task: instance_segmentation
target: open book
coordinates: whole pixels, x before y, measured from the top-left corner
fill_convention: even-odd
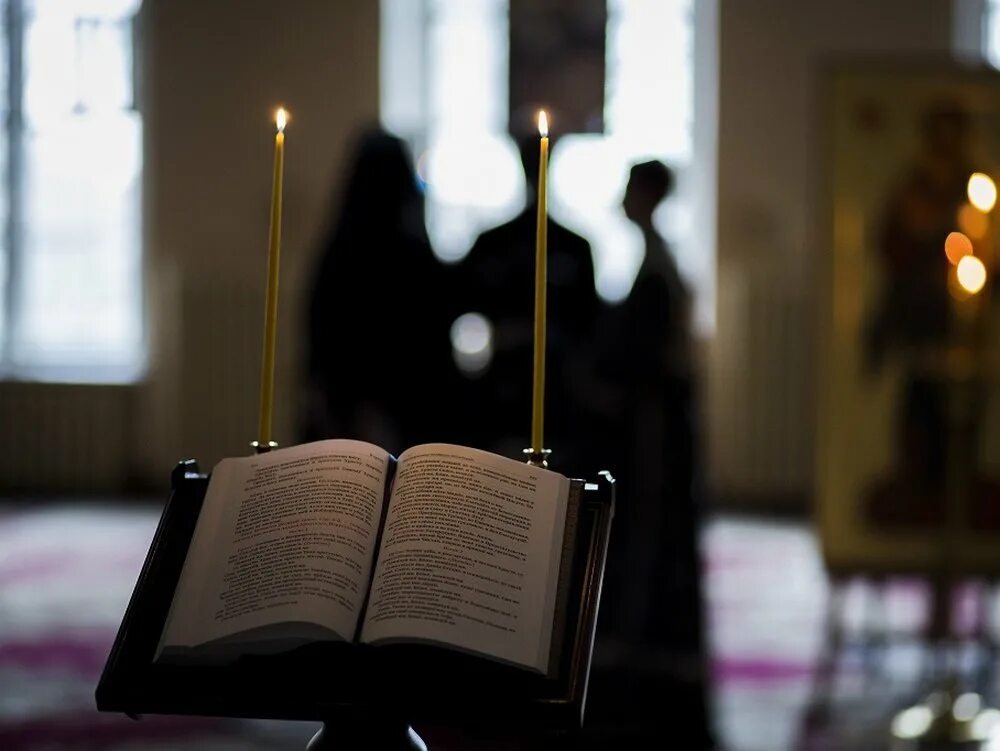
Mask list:
[[[560,474],[481,451],[445,444],[429,444],[408,449],[396,460],[375,445],[349,440],[328,440],[275,451],[264,455],[222,460],[214,469],[157,651],[157,661],[234,659],[241,655],[280,652],[309,643],[334,640],[367,644],[428,643],[475,654],[549,675],[554,658],[554,621],[564,547],[570,482]]]

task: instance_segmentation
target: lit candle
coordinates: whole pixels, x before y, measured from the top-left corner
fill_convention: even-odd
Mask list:
[[[549,140],[548,135],[548,123],[546,114],[543,109],[538,116],[538,126],[540,137],[540,162],[539,166],[536,244],[534,330],[532,436],[531,445],[535,454],[539,455],[544,449],[543,432],[546,334],[547,241],[547,171]]]
[[[284,130],[288,117],[284,108],[278,108],[275,117],[276,127],[269,242],[263,349],[260,383],[261,383],[259,424],[257,450],[269,450],[271,443],[275,357],[281,226]]]

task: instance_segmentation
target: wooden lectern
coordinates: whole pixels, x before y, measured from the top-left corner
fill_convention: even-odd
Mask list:
[[[247,656],[227,665],[155,665],[153,659],[209,482],[192,459],[175,467],[168,500],[96,692],[97,706],[100,711],[122,712],[134,718],[147,713],[322,721],[324,725],[308,748],[426,748],[410,725],[448,726],[506,734],[567,734],[579,729],[582,724],[603,573],[614,507],[614,479],[603,471],[595,484],[573,479],[570,492],[578,494],[575,542],[563,560],[571,567],[565,613],[560,662],[555,677],[546,677],[442,649],[384,646],[373,649],[361,645],[330,643],[309,645],[279,655]]]

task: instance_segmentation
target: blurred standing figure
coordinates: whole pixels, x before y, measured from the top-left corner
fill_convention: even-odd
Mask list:
[[[403,141],[377,128],[362,136],[343,194],[339,214],[323,245],[308,310],[307,369],[311,397],[302,431],[306,440],[344,436],[372,441],[394,453],[420,442],[447,439],[449,378],[456,374],[451,364],[448,331],[449,319],[444,307],[445,269],[432,254],[424,223],[423,197]]]
[[[695,495],[695,423],[690,321],[691,296],[665,243],[653,226],[653,211],[673,189],[674,174],[658,160],[633,165],[623,200],[624,213],[642,232],[645,254],[630,294],[616,312],[618,317],[604,368],[620,396],[611,431],[616,440],[621,468],[619,512],[615,521],[612,573],[621,577],[611,589],[624,600],[614,630],[629,643],[695,652],[700,651],[700,609],[697,550],[697,505]]]
[[[692,748],[700,747],[708,733],[705,700],[701,571],[698,549],[699,518],[695,387],[691,329],[691,295],[666,244],[653,226],[653,212],[674,187],[673,171],[658,160],[633,165],[623,200],[624,214],[643,232],[644,257],[629,297],[620,305],[601,369],[620,397],[609,428],[619,452],[620,475],[606,590],[610,607],[602,609],[602,634],[623,646],[639,666],[661,665],[666,681],[681,680],[676,685],[691,702]]]
[[[864,364],[869,374],[877,374],[891,366],[899,368],[903,383],[895,414],[893,465],[888,472],[871,483],[866,494],[866,511],[871,522],[891,526],[924,526],[944,523],[946,507],[947,387],[941,368],[951,336],[951,302],[947,287],[949,263],[943,249],[946,236],[954,229],[958,210],[965,202],[967,181],[972,172],[970,115],[960,103],[950,98],[931,102],[920,115],[920,147],[888,193],[878,234],[877,258],[881,268],[877,293],[864,333]]]
[[[486,371],[466,384],[465,443],[516,458],[530,442],[532,397],[534,282],[539,151],[537,137],[523,138],[518,144],[527,183],[527,201],[524,210],[510,222],[483,232],[460,267],[463,310],[481,313],[493,326],[493,358]],[[587,407],[577,389],[577,376],[590,351],[595,323],[601,307],[596,294],[590,245],[585,239],[548,218],[548,272],[545,443],[553,452],[553,467],[564,474],[590,476],[600,468],[592,457],[591,424],[587,417]]]

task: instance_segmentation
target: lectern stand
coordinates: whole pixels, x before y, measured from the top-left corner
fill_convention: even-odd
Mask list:
[[[563,559],[570,571],[558,670],[551,678],[443,649],[325,643],[309,645],[280,655],[247,656],[227,665],[154,664],[154,656],[209,481],[192,459],[178,464],[172,475],[172,490],[96,692],[98,710],[125,713],[134,718],[147,713],[322,721],[325,727],[310,744],[310,749],[425,748],[410,726],[423,724],[508,734],[573,733],[582,723],[602,579],[614,507],[614,480],[603,472],[595,483],[573,480],[570,494],[576,494],[575,541]]]

